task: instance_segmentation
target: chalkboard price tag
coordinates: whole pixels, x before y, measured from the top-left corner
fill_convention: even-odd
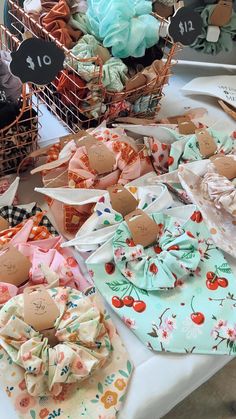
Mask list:
[[[57,46],[54,42],[47,41],[37,38],[30,38],[23,41],[17,51],[11,53],[12,59],[10,66],[11,73],[19,78],[23,83],[30,82],[40,85],[46,85],[53,81],[57,75],[63,68],[63,64],[65,59],[65,55],[62,49]]]
[[[170,18],[170,24],[168,30],[170,36],[174,42],[178,42],[185,46],[193,44],[197,37],[202,33],[203,23],[201,16],[190,7],[180,7],[176,12],[174,16]]]

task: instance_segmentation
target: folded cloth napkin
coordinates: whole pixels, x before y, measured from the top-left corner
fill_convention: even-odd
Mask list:
[[[233,45],[233,39],[236,34],[236,13],[232,10],[232,15],[230,21],[225,25],[220,27],[220,33],[219,38],[217,42],[213,42],[207,41],[207,33],[208,27],[210,23],[210,19],[216,5],[208,5],[206,6],[195,9],[200,13],[203,23],[203,27],[201,35],[199,35],[191,46],[193,48],[197,51],[203,52],[203,53],[215,55],[221,52],[228,52],[232,51]]]
[[[7,101],[17,103],[19,98],[20,98],[22,91],[22,83],[19,78],[14,76],[10,71],[9,67],[11,60],[11,55],[9,52],[5,51],[1,50],[3,51],[0,51],[0,92],[3,91],[5,92]],[[0,119],[2,123],[2,116]]]
[[[86,296],[77,291],[68,288],[55,288],[48,291],[60,310],[60,314],[55,323],[55,333],[58,343],[53,347],[43,335],[24,322],[24,302],[23,295],[17,296],[6,304],[0,314],[1,340],[1,347],[0,351],[1,361],[0,380],[3,390],[11,389],[11,401],[20,419],[28,417],[43,418],[57,416],[64,416],[75,419],[88,416],[92,419],[105,418],[114,418],[120,409],[125,395],[132,370],[132,366],[124,346],[114,327],[109,315],[105,310],[97,294],[90,292]]]
[[[119,92],[123,90],[127,77],[128,69],[126,65],[118,58],[113,57],[109,59],[105,62],[101,68],[95,63],[96,59],[94,58],[94,62],[92,61],[80,61],[80,59],[89,59],[95,57],[99,56],[98,47],[102,45],[97,41],[95,37],[91,35],[84,35],[76,44],[71,51],[73,55],[77,57],[77,60],[69,58],[67,58],[67,62],[68,66],[74,68],[78,73],[80,77],[88,82],[93,81],[95,82],[100,76],[100,72],[102,69],[102,82],[104,86],[108,91],[115,92]]]
[[[102,197],[95,197],[97,202],[93,209],[93,213],[83,225],[76,235],[75,239],[66,242],[61,245],[64,247],[75,246],[77,250],[82,252],[89,251],[93,251],[108,240],[112,238],[120,223],[124,221],[122,214],[112,208],[110,197],[108,193],[105,193]],[[172,199],[170,194],[165,186],[160,184],[161,185],[146,187],[139,187],[126,185],[126,189],[135,197],[138,203],[138,208],[148,213],[161,210],[170,207],[172,203]]]
[[[134,244],[132,236],[128,229],[126,222],[122,223],[116,231],[114,238],[98,249],[86,262],[96,286],[116,313],[123,321],[149,349],[164,352],[215,354],[224,354],[233,355],[236,349],[235,304],[236,283],[230,267],[223,255],[215,245],[205,223],[201,213],[194,205],[182,207],[176,207],[151,216],[159,224],[160,236],[153,245],[145,247]]]
[[[59,0],[47,14],[43,16],[42,20],[42,24],[44,28],[62,44],[67,48],[72,48],[75,42],[79,39],[82,34],[82,32],[78,30],[74,30],[68,23],[70,16],[70,9],[66,1],[67,0]]]
[[[141,0],[127,0],[124,8],[122,3],[115,0],[88,0],[88,9],[86,14],[94,35],[98,39],[102,40],[104,46],[112,49],[112,54],[114,57],[125,58],[130,56],[135,57],[141,57],[145,55],[145,50],[158,43],[159,37],[159,31],[160,23],[155,17],[151,16],[152,10],[152,5],[151,1]]]
[[[23,4],[24,10],[25,12],[29,14],[32,13],[40,13],[42,10],[42,5],[41,0],[24,0]]]

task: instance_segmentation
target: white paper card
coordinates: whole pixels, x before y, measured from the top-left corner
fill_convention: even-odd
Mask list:
[[[203,77],[194,79],[185,85],[182,89],[185,93],[196,94],[201,94],[213,96],[221,99],[233,106],[236,107],[236,75],[226,76],[222,75],[217,76]]]

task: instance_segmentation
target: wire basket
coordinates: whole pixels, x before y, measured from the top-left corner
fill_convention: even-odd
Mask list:
[[[40,97],[47,105],[49,110],[55,113],[71,131],[75,132],[82,128],[86,129],[92,127],[96,126],[105,119],[108,122],[112,122],[119,116],[152,117],[157,113],[160,108],[159,102],[163,95],[163,86],[168,83],[171,72],[171,67],[173,64],[173,59],[180,47],[178,44],[173,44],[169,38],[163,38],[162,47],[164,65],[161,71],[156,78],[144,86],[128,91],[117,93],[110,92],[104,86],[102,81],[103,67],[103,63],[100,57],[96,57],[87,59],[80,59],[72,54],[72,52],[63,45],[56,39],[41,25],[40,21],[36,21],[33,16],[26,13],[20,5],[20,0],[9,0],[9,12],[14,30],[21,36],[23,32],[29,32],[34,36],[42,38],[46,40],[53,41],[64,50],[66,58],[66,68],[57,77],[54,81],[40,90]],[[90,63],[94,64],[94,72],[93,76],[88,84],[82,84],[77,80],[81,80],[80,72],[77,70],[81,63]],[[166,20],[155,14],[155,17],[160,20],[160,30],[166,24]],[[132,106],[138,99],[142,102],[139,108]]]
[[[37,148],[39,123],[38,122],[39,109],[38,108],[38,100],[33,94],[33,90],[29,85],[23,84],[21,96],[19,100],[20,106],[17,117],[11,123],[0,130],[0,176],[16,172],[20,164],[25,157]],[[16,50],[20,43],[18,38],[13,35],[2,25],[0,25],[0,50],[9,52]]]

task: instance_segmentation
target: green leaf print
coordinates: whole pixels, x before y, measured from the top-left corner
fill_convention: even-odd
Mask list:
[[[90,401],[92,402],[90,403],[98,403],[100,401],[95,399]]]
[[[141,294],[146,295],[148,296],[148,292],[144,289],[138,288],[138,292]],[[135,286],[134,288],[136,288]]]
[[[128,374],[124,371],[123,370],[119,370],[119,372],[123,377],[128,378]]]
[[[99,381],[98,386],[98,390],[102,395],[103,391],[103,387],[101,383]]]
[[[235,354],[236,352],[236,344],[234,344],[232,350]]]
[[[224,263],[216,269],[220,270],[219,271],[226,273],[232,273],[232,271],[228,264],[229,263]]]
[[[111,290],[116,292],[118,291],[122,292],[126,291],[127,287],[131,286],[129,285],[131,284],[127,281],[112,281],[114,282],[106,283],[106,285],[108,285]]]
[[[132,371],[132,366],[129,360],[127,362],[127,369],[129,373],[130,375]]]
[[[119,400],[119,402],[123,402],[125,399],[126,394],[125,396],[125,394],[121,396]]]
[[[32,418],[33,419],[37,418],[36,417],[36,415],[35,410],[30,410],[30,414]]]

